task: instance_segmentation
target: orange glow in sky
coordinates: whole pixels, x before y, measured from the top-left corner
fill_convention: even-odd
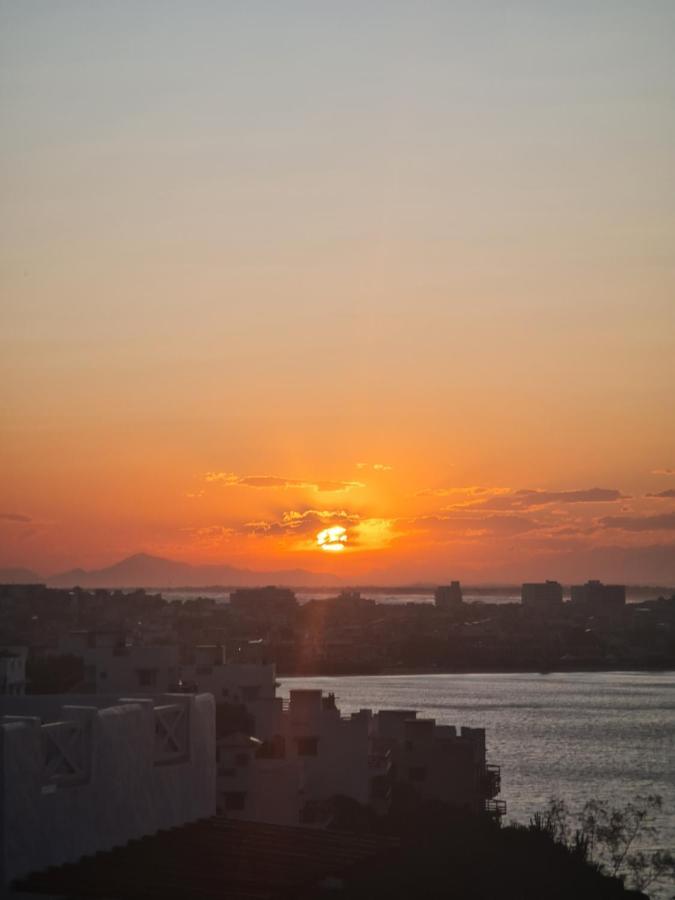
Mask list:
[[[105,566],[136,552],[263,571],[304,568],[366,584],[435,581],[511,582],[549,578],[675,583],[675,266],[675,68],[672,50],[675,4],[615,4],[512,4],[430,4],[423,17],[415,5],[375,1],[327,11],[325,4],[303,4],[301,16],[278,4],[132,4],[5,3],[0,40],[3,139],[0,151],[0,567],[25,567],[39,574]]]

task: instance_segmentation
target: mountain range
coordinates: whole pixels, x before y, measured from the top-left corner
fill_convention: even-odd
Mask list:
[[[49,587],[118,588],[170,588],[187,587],[202,588],[210,586],[239,587],[272,584],[297,587],[341,585],[341,580],[336,576],[317,573],[302,569],[271,571],[257,571],[237,568],[227,565],[196,565],[141,553],[133,555],[105,568],[90,570],[78,568],[45,577],[26,569],[0,569],[0,583],[46,583]]]

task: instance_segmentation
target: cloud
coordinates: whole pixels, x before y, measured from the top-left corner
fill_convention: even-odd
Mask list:
[[[220,525],[209,525],[188,529],[190,533],[199,538],[215,538],[222,539],[235,533],[235,529],[231,527]]]
[[[10,513],[0,513],[0,520],[19,523],[29,523],[33,520],[30,517],[22,514]]]
[[[298,535],[313,534],[325,527],[338,524],[347,527],[354,526],[360,522],[360,515],[343,510],[324,510],[309,509],[301,511],[291,510],[284,512],[279,520],[264,520],[245,523],[242,530],[246,533],[269,536],[280,535]]]
[[[553,504],[598,503],[614,502],[629,499],[618,490],[605,488],[593,487],[594,488],[562,491],[549,491],[530,489],[522,489],[506,493],[501,493],[487,499],[455,504],[447,509],[465,508],[476,509],[489,509],[503,511],[521,511],[545,506]]]
[[[359,469],[371,469],[375,471],[393,471],[393,466],[386,464],[381,463],[377,463],[357,462],[355,466]]]
[[[458,533],[470,536],[499,535],[513,535],[537,529],[539,525],[535,520],[521,516],[492,514],[483,516],[478,514],[461,514],[457,514],[421,516],[410,520],[410,524],[421,528],[425,530]]]
[[[645,497],[652,498],[675,498],[675,489],[669,489],[656,493],[647,493]]]
[[[617,529],[636,532],[644,531],[665,530],[675,530],[675,513],[666,513],[664,514],[645,516],[625,516],[605,517],[599,520],[599,524],[606,529]]]
[[[316,481],[301,479],[294,479],[271,475],[239,475],[235,473],[213,471],[205,473],[204,478],[207,483],[220,483],[226,486],[242,486],[259,489],[284,489],[295,488],[310,489],[319,492],[340,492],[366,486],[360,482],[352,481],[332,481],[328,480]]]
[[[216,547],[220,545],[230,537],[236,533],[235,529],[228,526],[216,524],[186,528],[182,530],[189,533],[194,540],[200,545],[204,547]]]
[[[473,496],[478,496],[486,494],[491,495],[497,495],[507,493],[512,489],[497,487],[487,488],[480,486],[469,486],[448,487],[432,488],[426,488],[417,492],[415,496],[421,497],[430,496],[449,496],[457,494],[467,494]]]
[[[660,468],[652,470],[651,474],[660,475],[665,475],[669,476],[671,475],[675,475],[675,469],[667,467],[663,468]]]

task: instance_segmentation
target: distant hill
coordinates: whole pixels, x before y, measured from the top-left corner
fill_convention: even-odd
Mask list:
[[[216,585],[231,586],[256,586],[270,584],[293,586],[297,587],[340,584],[341,580],[335,576],[320,574],[301,569],[273,571],[257,571],[241,569],[226,565],[195,565],[145,554],[136,554],[105,568],[87,571],[79,568],[51,576],[45,581],[51,587],[126,588],[136,587],[151,588],[204,587]]]
[[[4,568],[0,570],[0,584],[32,584],[43,583],[43,577],[35,572],[31,570],[23,568]]]

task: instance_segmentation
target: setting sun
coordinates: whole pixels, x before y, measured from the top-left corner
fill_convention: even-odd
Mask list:
[[[346,529],[342,526],[333,526],[318,532],[316,540],[321,550],[329,552],[339,552],[344,550],[347,539],[347,534]]]

